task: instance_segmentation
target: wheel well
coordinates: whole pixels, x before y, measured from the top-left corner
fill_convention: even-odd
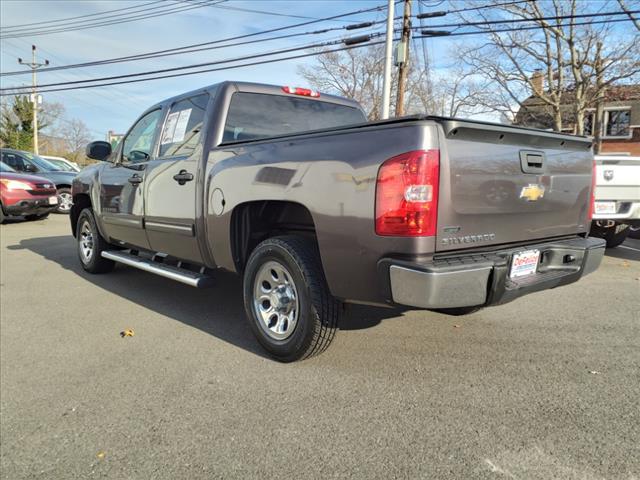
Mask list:
[[[255,201],[242,204],[234,208],[231,221],[230,238],[233,257],[237,272],[242,272],[251,253],[260,242],[270,237],[286,234],[296,234],[311,237],[316,241],[315,232],[315,226],[310,211],[304,206],[295,202],[281,201]]]
[[[71,185],[65,184],[57,184],[56,187],[57,189],[64,188],[71,188]]]
[[[79,216],[83,209],[92,207],[91,202],[89,195],[85,194],[78,194],[73,197],[73,204],[70,213],[70,219],[73,237],[77,236],[76,235],[77,220]]]

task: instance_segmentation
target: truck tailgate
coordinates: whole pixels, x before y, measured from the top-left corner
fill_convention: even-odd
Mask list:
[[[576,234],[589,229],[587,218],[590,202],[593,161],[590,139],[509,126],[451,119],[438,119],[444,133],[440,141],[441,156],[437,238],[436,251],[444,251],[538,240],[545,238]]]
[[[640,158],[636,157],[623,157],[625,156],[613,157],[596,157],[596,200],[640,201]]]

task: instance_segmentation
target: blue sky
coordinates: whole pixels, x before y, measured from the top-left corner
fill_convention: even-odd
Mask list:
[[[304,22],[300,19],[204,6],[192,10],[132,22],[39,36],[28,36],[0,40],[0,70],[4,72],[24,69],[17,62],[17,58],[30,59],[32,43],[38,47],[39,59],[47,59],[55,66],[137,54],[215,40]],[[62,103],[66,109],[66,119],[77,118],[85,122],[96,138],[104,138],[108,129],[123,134],[144,109],[161,100],[192,89],[226,80],[242,80],[285,85],[306,85],[297,73],[299,65],[314,65],[312,57],[288,61],[183,77],[107,87],[45,93],[45,101]],[[356,35],[364,32],[340,30],[322,34],[151,59],[133,62],[39,73],[38,84],[44,84],[139,72],[221,60]],[[0,22],[3,27],[62,19],[131,7],[141,8],[148,0],[0,0]],[[320,18],[378,6],[386,6],[387,0],[228,0],[224,5],[241,8]],[[482,37],[444,37],[425,40],[432,68],[436,75],[445,78],[462,42],[482,41]],[[302,32],[385,18],[387,13],[383,10],[315,24],[272,34]],[[423,11],[487,5],[488,0],[421,0]],[[617,1],[583,0],[581,11],[618,10]],[[0,78],[1,87],[30,84],[30,75]],[[613,31],[624,37],[637,34],[628,23],[618,23]],[[456,22],[456,18],[425,20],[425,25]],[[170,0],[165,4],[157,4],[162,8],[185,5],[185,0]],[[638,8],[640,0],[626,0],[627,5]],[[396,5],[396,18],[401,14],[402,4]],[[613,38],[606,47],[616,46]],[[375,28],[383,31],[384,23]],[[469,18],[478,18],[473,11]]]
[[[17,57],[30,59],[32,43],[37,45],[40,59],[48,59],[52,65],[61,65],[141,53],[208,41],[299,23],[305,20],[208,7],[204,7],[174,14],[97,28],[45,35],[0,40],[1,53],[0,60],[2,71],[18,70]],[[311,58],[278,63],[128,85],[70,91],[45,93],[45,100],[64,104],[68,118],[78,118],[84,121],[96,137],[105,136],[107,129],[123,133],[143,109],[159,100],[202,86],[228,79],[299,85],[304,83],[296,73],[297,65],[311,63]],[[105,66],[40,73],[37,82],[42,84],[166,68],[216,60],[305,44],[320,39],[335,39],[347,32],[340,31],[312,37],[302,37],[257,44]],[[66,18],[143,4],[149,1],[91,1],[41,0],[31,1],[3,0],[0,5],[2,27]],[[385,0],[329,0],[303,1],[233,0],[227,5],[320,18],[384,4]],[[345,25],[345,20],[325,22],[291,31],[298,32]],[[31,82],[30,75],[2,78],[2,87]],[[383,13],[374,12],[348,18],[358,21],[385,18]]]

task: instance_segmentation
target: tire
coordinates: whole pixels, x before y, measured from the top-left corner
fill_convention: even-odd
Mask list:
[[[49,216],[49,213],[44,213],[46,214],[38,214],[26,215],[25,218],[26,220],[33,221],[45,219]]]
[[[640,239],[640,227],[634,227],[636,228],[630,227],[628,236],[631,238],[636,239]]]
[[[110,249],[110,246],[98,231],[93,213],[90,208],[86,208],[81,211],[77,221],[76,238],[78,256],[81,264],[84,270],[90,273],[97,274],[110,272],[114,267],[116,263],[111,260],[106,259],[101,256],[102,252]]]
[[[259,244],[251,254],[245,269],[243,286],[245,309],[252,330],[260,344],[278,361],[290,362],[311,357],[325,351],[333,339],[338,325],[340,303],[330,294],[324,275],[317,247],[313,241],[297,236],[282,236],[268,239]]]
[[[485,307],[479,306],[475,306],[473,307],[458,307],[452,308],[434,309],[433,311],[444,314],[454,316],[461,316],[470,314],[474,313],[483,309]]]
[[[591,227],[590,236],[593,236],[605,239],[607,248],[615,248],[623,243],[629,234],[630,230],[629,225],[616,223],[615,226],[607,228],[599,226],[594,222]]]
[[[6,218],[6,217],[3,210],[1,203],[0,206],[0,224],[3,224]]]
[[[54,212],[60,214],[69,214],[71,210],[72,204],[72,198],[71,189],[63,187],[58,189],[57,192],[58,202],[58,206]]]

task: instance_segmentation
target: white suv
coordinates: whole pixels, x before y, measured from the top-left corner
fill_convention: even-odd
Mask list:
[[[632,156],[599,155],[595,157],[596,161],[596,184],[594,214],[591,229],[591,235],[603,238],[607,241],[607,247],[614,247],[620,245],[624,241],[631,230],[640,227],[640,157]]]

